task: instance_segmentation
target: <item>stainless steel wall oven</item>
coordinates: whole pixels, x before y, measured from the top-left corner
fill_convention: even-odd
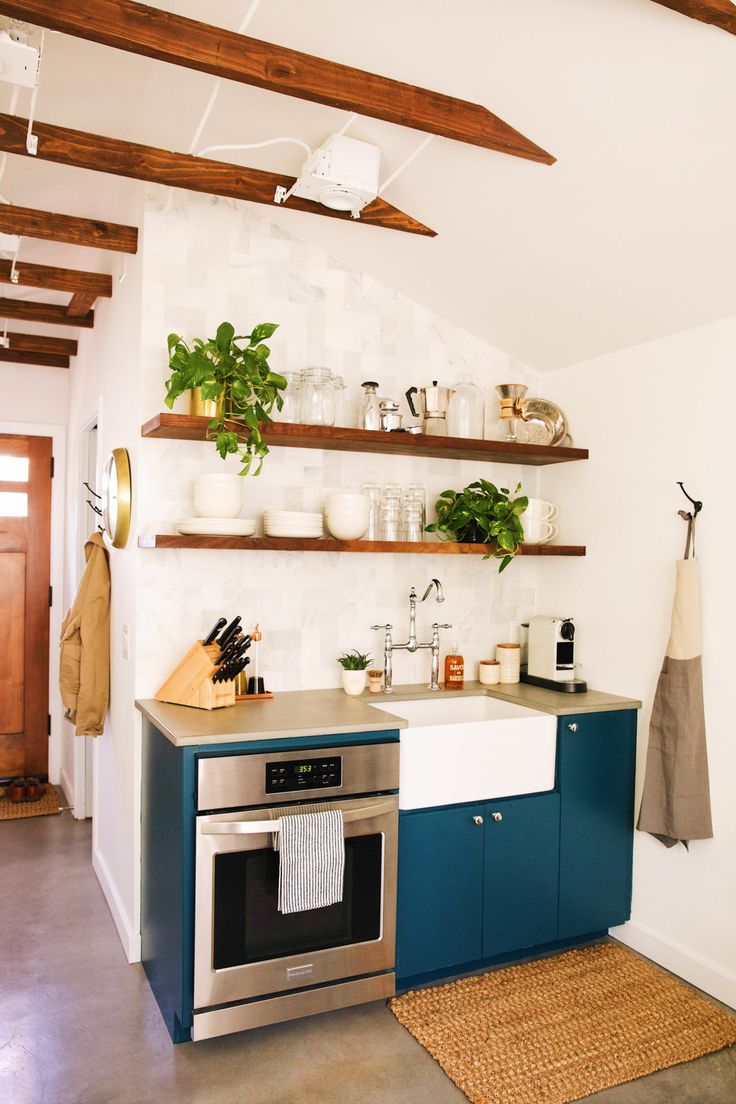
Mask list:
[[[193,1040],[201,1039],[392,995],[394,991],[394,972],[398,807],[399,743],[383,743],[199,759],[196,846]],[[324,908],[283,915],[277,908],[279,853],[272,844],[278,836],[280,816],[327,803],[342,810],[345,836],[345,870],[342,901]]]

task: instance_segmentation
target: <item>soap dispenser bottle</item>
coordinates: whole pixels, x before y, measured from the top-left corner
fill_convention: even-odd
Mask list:
[[[458,654],[458,644],[456,641],[453,645],[451,654],[447,655],[445,661],[445,687],[448,689],[462,689],[464,684],[464,660],[462,656]]]

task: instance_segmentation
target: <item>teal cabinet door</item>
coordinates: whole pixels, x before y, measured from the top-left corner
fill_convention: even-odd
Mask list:
[[[560,804],[559,793],[552,792],[543,794],[497,801],[487,804],[484,811],[485,827],[483,943],[482,953],[484,958],[557,940]]]
[[[634,783],[636,736],[636,711],[627,710],[560,718],[558,733],[558,779],[561,796],[559,939],[603,930],[626,921],[630,916],[634,807]]]
[[[481,957],[484,829],[483,824],[484,806],[479,805],[404,812],[400,814],[397,937],[397,976],[403,978],[477,960]]]

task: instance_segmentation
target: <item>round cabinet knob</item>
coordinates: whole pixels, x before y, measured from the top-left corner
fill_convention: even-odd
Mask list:
[[[500,822],[504,819],[502,813],[498,812],[493,812],[492,815],[492,819],[496,822]]]
[[[567,726],[570,731],[574,733],[578,731],[579,727],[578,723],[574,722],[570,723]]]
[[[482,826],[484,824],[484,820],[482,816],[477,815],[472,817],[474,825],[478,826]]]

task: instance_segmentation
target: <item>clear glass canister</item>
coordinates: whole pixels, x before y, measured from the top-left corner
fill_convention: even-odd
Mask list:
[[[335,414],[334,425],[339,426],[347,426],[348,422],[346,405],[346,394],[347,388],[343,377],[338,374],[332,374],[332,385],[334,394]]]
[[[302,374],[300,404],[300,421],[305,424],[331,426],[335,425],[335,394],[332,381],[332,373],[328,368],[318,367],[311,367],[304,370]]]
[[[449,403],[447,419],[448,423],[448,435],[456,437],[474,439],[478,440],[483,439],[484,419],[484,401],[483,394],[480,388],[474,384],[470,376],[466,374],[461,376],[455,385]]]
[[[273,416],[275,420],[292,423],[299,423],[301,415],[301,372],[293,371],[287,371],[282,374],[287,381],[287,388],[282,392],[283,406],[280,412],[274,408]]]

